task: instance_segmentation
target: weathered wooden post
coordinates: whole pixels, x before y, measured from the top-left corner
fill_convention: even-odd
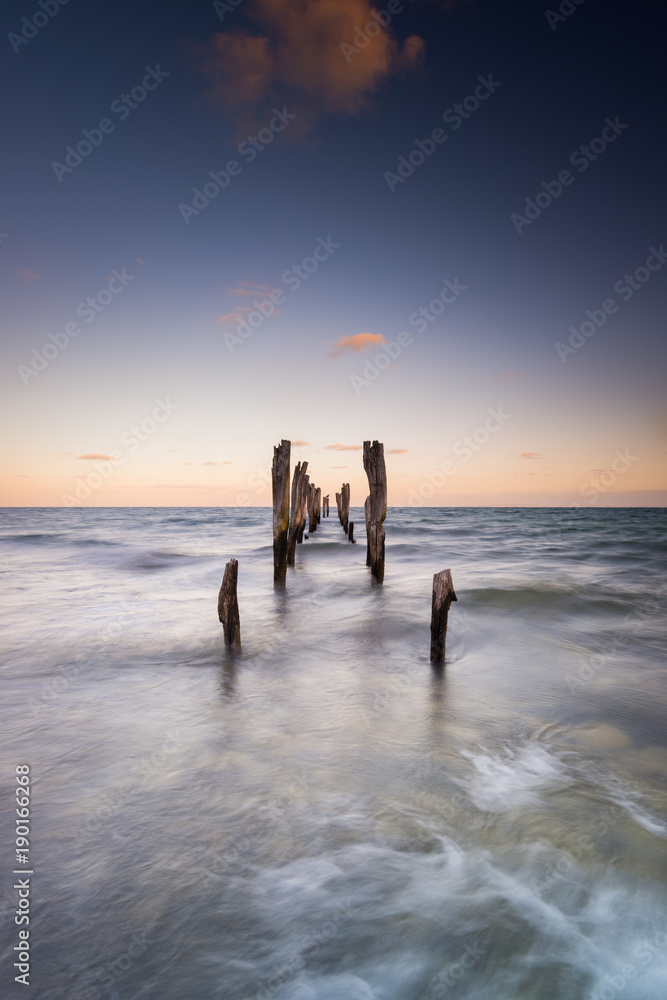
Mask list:
[[[372,575],[378,583],[382,583],[384,578],[385,546],[385,533],[383,525],[386,516],[387,506],[387,483],[383,444],[377,441],[364,441],[363,446],[363,464],[368,478],[370,490],[368,520],[368,541],[370,549],[370,563]]]
[[[305,500],[305,487],[308,477],[306,476],[307,462],[298,463],[294,470],[291,494],[291,506],[287,552],[287,566],[295,566],[295,554],[297,542],[301,540],[298,535],[302,532],[302,517]],[[303,521],[305,522],[305,515]]]
[[[354,522],[349,522],[348,529],[348,538],[350,542],[355,543],[354,534]]]
[[[223,626],[224,639],[225,645],[240,647],[241,643],[240,628],[240,621],[237,597],[238,562],[235,558],[226,563],[223,579],[218,598],[218,611],[219,619]]]
[[[321,503],[322,493],[321,488],[317,488],[316,491],[315,501],[316,515],[316,521],[315,519],[316,526],[321,523]]]
[[[297,539],[297,543],[301,544],[303,541],[304,532],[306,524],[306,518],[307,502],[309,483],[309,477],[307,474],[303,476],[302,492],[301,493],[299,515],[299,523]]]
[[[341,523],[346,534],[348,530],[350,499],[350,488],[349,484],[343,484],[341,490]]]
[[[453,585],[450,569],[446,569],[434,575],[433,580],[432,603],[430,661],[436,663],[442,663],[445,659],[445,650],[448,612],[451,602],[457,600]]]
[[[329,495],[323,496],[323,508],[322,513],[323,517],[329,517]]]
[[[335,495],[339,520],[342,526],[342,520],[341,499],[341,493],[336,493]]]
[[[307,499],[308,523],[308,529],[309,533],[313,533],[316,529],[317,525],[316,514],[316,502],[317,490],[314,484],[309,484],[308,488]]]
[[[371,566],[370,532],[369,523],[370,525],[370,496],[366,498],[364,505],[365,519],[367,543],[366,566]]]
[[[278,447],[274,447],[274,455],[272,469],[273,509],[273,546],[274,568],[274,583],[282,587],[286,581],[290,491],[290,462],[291,444],[289,440],[283,439]]]

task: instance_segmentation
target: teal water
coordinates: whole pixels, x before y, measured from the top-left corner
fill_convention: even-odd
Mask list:
[[[385,586],[372,586],[365,563],[362,510],[354,510],[359,544],[349,545],[333,515],[300,547],[284,593],[273,592],[269,509],[5,509],[0,544],[2,600],[2,753],[4,865],[0,903],[4,976],[12,991],[15,893],[12,887],[14,766],[29,763],[32,782],[31,994],[42,1000],[109,997],[118,1000],[437,1000],[443,996],[473,1000],[663,998],[667,985],[666,514],[659,509],[393,509],[388,512]],[[436,672],[428,663],[431,575],[450,566],[459,601],[450,610],[446,667]],[[225,563],[238,557],[242,653],[226,656],[215,605]]]

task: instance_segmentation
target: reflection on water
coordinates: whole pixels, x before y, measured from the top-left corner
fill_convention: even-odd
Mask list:
[[[33,776],[33,990],[40,1000],[66,998],[281,1000],[435,1000],[448,997],[553,1000],[663,998],[667,975],[667,742],[665,734],[664,514],[660,511],[391,510],[387,523],[387,573],[384,587],[370,587],[364,545],[347,545],[333,517],[300,550],[285,593],[273,593],[269,510],[138,510],[7,511],[2,535],[5,663],[3,670],[5,784],[12,785],[14,763],[30,763]],[[450,611],[446,667],[436,671],[428,663],[431,578],[451,566],[459,602]],[[237,656],[225,651],[215,606],[224,562],[237,557],[243,649]],[[13,895],[8,881],[0,908],[7,959],[13,945]],[[2,817],[3,843],[12,843],[13,815]]]

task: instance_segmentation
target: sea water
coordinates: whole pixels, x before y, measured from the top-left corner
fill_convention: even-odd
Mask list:
[[[284,591],[273,590],[270,509],[5,509],[0,544],[3,607],[2,730],[2,995],[21,995],[11,969],[17,938],[13,806],[16,765],[30,766],[30,983],[37,1000],[256,1000],[490,1000],[648,1000],[667,996],[666,512],[658,509],[391,509],[387,515],[386,582],[373,585],[367,568],[363,510],[353,509],[359,543],[349,544],[334,514],[300,545]],[[450,608],[446,665],[435,670],[428,661],[432,575],[450,567],[458,599]],[[242,651],[226,654],[215,605],[225,564],[237,557]]]

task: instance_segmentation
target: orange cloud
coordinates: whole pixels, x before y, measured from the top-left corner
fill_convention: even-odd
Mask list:
[[[354,37],[369,22],[377,25],[369,0],[245,0],[244,15],[253,25],[250,33],[244,31],[215,33],[209,42],[193,47],[196,63],[211,85],[207,95],[211,103],[237,122],[240,136],[264,124],[275,104],[286,105],[298,118],[290,124],[291,134],[301,133],[312,127],[321,113],[355,115],[367,107],[372,96],[390,76],[416,67],[421,59],[425,43],[417,36],[411,36],[400,46],[390,29],[382,28],[354,53],[342,46],[355,46]]]
[[[91,453],[77,456],[77,460],[101,460],[112,461],[111,457],[106,454]]]
[[[523,459],[533,460],[541,457],[541,453],[529,452],[525,452],[520,454]]]
[[[310,442],[308,442],[304,440],[296,440],[298,441],[293,441],[291,442],[294,447],[302,447],[309,446]]]
[[[243,320],[243,313],[248,313],[252,311],[252,307],[239,306],[236,311],[219,317],[217,321],[219,325],[232,324],[240,324]]]
[[[246,281],[239,281],[234,289],[226,289],[226,294],[231,297],[269,295],[274,289],[271,287],[253,283]]]
[[[355,335],[340,338],[334,345],[336,349],[328,355],[331,357],[337,357],[346,351],[363,351],[374,345],[387,343],[383,335],[366,332],[362,332]]]
[[[203,463],[202,464],[202,465],[207,466],[217,466],[218,462],[208,461]]]
[[[23,268],[17,272],[19,276],[25,280],[33,280],[38,278],[39,276],[37,273],[27,268]]]
[[[401,448],[403,449],[392,449],[388,450],[387,454],[401,454],[406,453],[410,450],[406,448]]]
[[[358,450],[362,450],[362,446],[358,445],[345,445],[338,443],[330,445],[324,447],[328,450],[347,451]]]

